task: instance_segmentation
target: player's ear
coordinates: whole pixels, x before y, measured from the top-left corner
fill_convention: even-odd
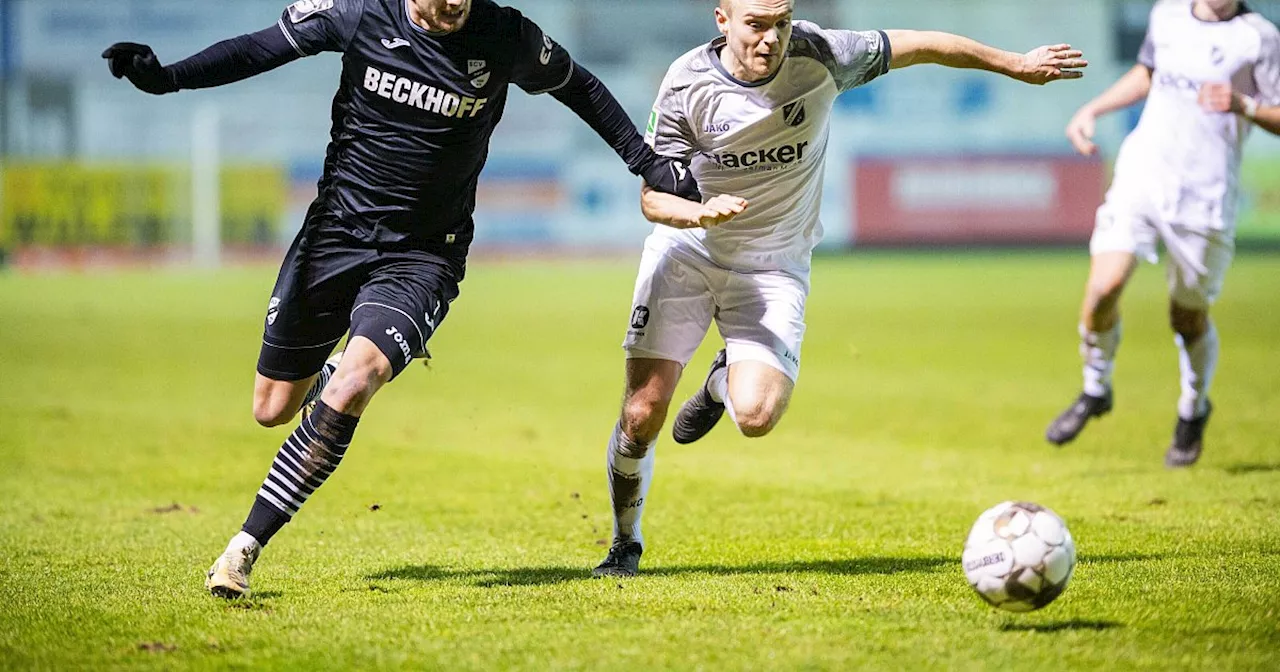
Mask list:
[[[727,37],[729,32],[729,24],[730,18],[727,9],[727,3],[723,3],[714,9],[717,27],[720,33]]]

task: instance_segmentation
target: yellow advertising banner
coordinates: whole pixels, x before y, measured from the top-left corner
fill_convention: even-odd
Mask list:
[[[12,251],[28,247],[152,247],[187,243],[191,236],[191,182],[189,170],[182,166],[62,163],[7,164],[0,172],[0,248]],[[287,177],[279,166],[225,166],[220,173],[223,244],[251,246],[276,244],[279,224],[287,205]]]

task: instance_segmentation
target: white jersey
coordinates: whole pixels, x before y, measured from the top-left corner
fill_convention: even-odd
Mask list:
[[[1235,220],[1242,145],[1253,124],[1243,116],[1205,112],[1198,104],[1198,92],[1205,83],[1230,82],[1237,91],[1256,98],[1262,106],[1280,105],[1280,31],[1262,16],[1242,8],[1242,13],[1227,21],[1205,23],[1192,14],[1193,0],[1162,0],[1154,6],[1139,61],[1152,70],[1152,85],[1138,126],[1123,143],[1116,164],[1116,176],[1107,202],[1122,206],[1131,201],[1154,198],[1161,217],[1178,224],[1197,228],[1232,231]]]
[[[838,94],[887,73],[891,50],[885,33],[825,30],[810,22],[795,21],[787,55],[777,73],[765,81],[747,83],[728,74],[718,55],[725,43],[724,37],[686,53],[670,67],[647,125],[646,140],[659,154],[688,160],[705,199],[726,193],[749,200],[748,211],[724,225],[710,229],[679,230],[658,225],[653,236],[677,239],[723,268],[735,271],[784,271],[807,276],[812,252],[822,235],[819,213],[831,107]]]

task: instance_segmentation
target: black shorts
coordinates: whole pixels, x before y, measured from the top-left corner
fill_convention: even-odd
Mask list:
[[[290,381],[303,380],[319,372],[344,334],[364,336],[373,341],[391,362],[394,378],[416,357],[429,357],[426,344],[448,313],[450,303],[459,295],[459,285],[465,272],[466,245],[452,246],[442,240],[439,245],[392,245],[367,241],[333,221],[311,219],[303,226],[284,259],[267,310],[263,340],[257,370],[262,375],[275,380]]]

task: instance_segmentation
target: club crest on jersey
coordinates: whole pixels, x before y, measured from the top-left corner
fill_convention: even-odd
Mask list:
[[[487,67],[487,61],[478,59],[469,59],[467,62],[467,75],[475,75],[470,81],[471,85],[477,89],[482,88],[490,81],[491,72],[483,72]]]
[[[300,23],[316,13],[334,8],[334,0],[298,0],[288,7],[288,12],[292,23]]]
[[[1212,64],[1216,66],[1221,65],[1225,58],[1224,52],[1218,45],[1213,45],[1211,49],[1210,58]]]
[[[797,127],[803,124],[807,118],[805,106],[805,101],[803,98],[783,106],[783,114],[785,123],[791,127]]]

